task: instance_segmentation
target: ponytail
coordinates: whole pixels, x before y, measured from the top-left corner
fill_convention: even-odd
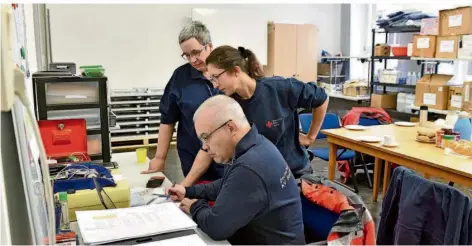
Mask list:
[[[216,66],[221,69],[227,70],[231,73],[235,66],[239,66],[242,71],[248,74],[251,78],[256,79],[264,77],[264,74],[260,64],[255,54],[250,50],[246,49],[243,47],[239,47],[236,49],[230,46],[220,46],[211,52],[209,56],[207,57],[206,62],[207,65],[211,64]]]
[[[255,54],[250,50],[243,47],[237,47],[240,52],[243,58],[247,59],[247,60],[246,66],[247,72],[250,77],[255,79],[264,77],[264,74],[259,62]]]

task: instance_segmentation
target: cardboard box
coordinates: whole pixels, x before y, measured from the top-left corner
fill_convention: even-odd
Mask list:
[[[344,87],[343,90],[343,95],[348,96],[356,97],[357,96],[363,96],[367,95],[369,90],[367,86],[352,86],[350,87]]]
[[[427,74],[417,81],[416,88],[416,92],[415,105],[418,106],[426,105],[430,108],[441,110],[446,110],[448,106],[448,100],[449,88],[446,84],[452,77],[451,75],[433,74]]]
[[[439,21],[438,18],[426,18],[421,20],[421,25],[420,34],[423,35],[433,35],[437,36],[439,31],[438,24]]]
[[[467,6],[465,7],[461,7],[453,9],[443,10],[439,11],[439,36],[448,36],[457,35],[472,34],[472,6]]]
[[[436,40],[437,40],[436,36],[426,35],[415,35],[413,41],[413,49],[412,56],[416,57],[433,58],[435,57],[436,49]]]
[[[472,59],[472,35],[464,35],[460,37],[458,55],[456,56],[460,59]]]
[[[396,93],[394,94],[372,94],[371,99],[371,107],[375,108],[392,109],[396,109],[397,103],[397,95]]]
[[[463,87],[461,86],[450,86],[449,89],[449,95],[448,106],[448,110],[462,110],[463,105],[462,100],[463,102]]]
[[[331,67],[329,63],[318,63],[317,69],[318,73],[318,75],[323,75],[328,76],[330,75]]]
[[[462,103],[463,101],[463,106],[462,110],[463,110],[472,114],[472,81],[468,81],[470,82],[464,82],[463,87],[463,98]]]
[[[375,47],[374,52],[374,56],[390,56],[390,52],[391,48],[388,44],[376,44]]]
[[[437,40],[436,53],[435,57],[438,58],[448,58],[453,59],[457,58],[460,38],[460,36],[448,36],[446,37],[438,37]]]

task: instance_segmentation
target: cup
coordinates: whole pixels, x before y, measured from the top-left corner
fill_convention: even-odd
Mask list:
[[[395,137],[392,135],[385,135],[384,138],[383,144],[386,145],[391,145],[395,144]]]
[[[138,148],[137,150],[136,148],[137,162],[139,164],[141,164],[146,163],[147,157],[147,148]]]

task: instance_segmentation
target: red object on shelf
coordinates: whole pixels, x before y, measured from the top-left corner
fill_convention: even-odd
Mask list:
[[[67,158],[72,155],[81,161],[89,161],[91,160],[87,153],[87,142],[86,121],[83,119],[65,119],[63,120],[42,120],[38,121],[40,132],[47,157],[53,159]]]
[[[407,56],[407,46],[400,46],[396,47],[392,47],[391,50],[392,48],[392,54],[395,56]]]

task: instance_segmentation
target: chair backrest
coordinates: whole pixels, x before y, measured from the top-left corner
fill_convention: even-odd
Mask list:
[[[312,114],[306,113],[302,113],[304,114],[300,114],[299,117],[301,128],[301,129],[304,134],[308,133],[310,125],[311,125]]]
[[[321,126],[321,130],[332,129],[336,129],[341,127],[339,118],[337,114],[333,113],[327,113],[325,116],[325,117]],[[323,139],[327,137],[326,135],[320,132],[317,136],[316,139]]]
[[[363,117],[360,117],[359,120],[359,125],[366,126],[370,126],[381,125],[381,123],[376,119],[367,118]]]
[[[340,121],[338,115],[334,113],[326,113],[325,117],[321,126],[320,130],[341,128],[340,127]],[[311,124],[312,114],[306,113],[302,114],[299,115],[299,116],[301,127],[303,133],[307,133]],[[326,138],[326,135],[320,132],[317,136],[316,139],[322,139]]]

